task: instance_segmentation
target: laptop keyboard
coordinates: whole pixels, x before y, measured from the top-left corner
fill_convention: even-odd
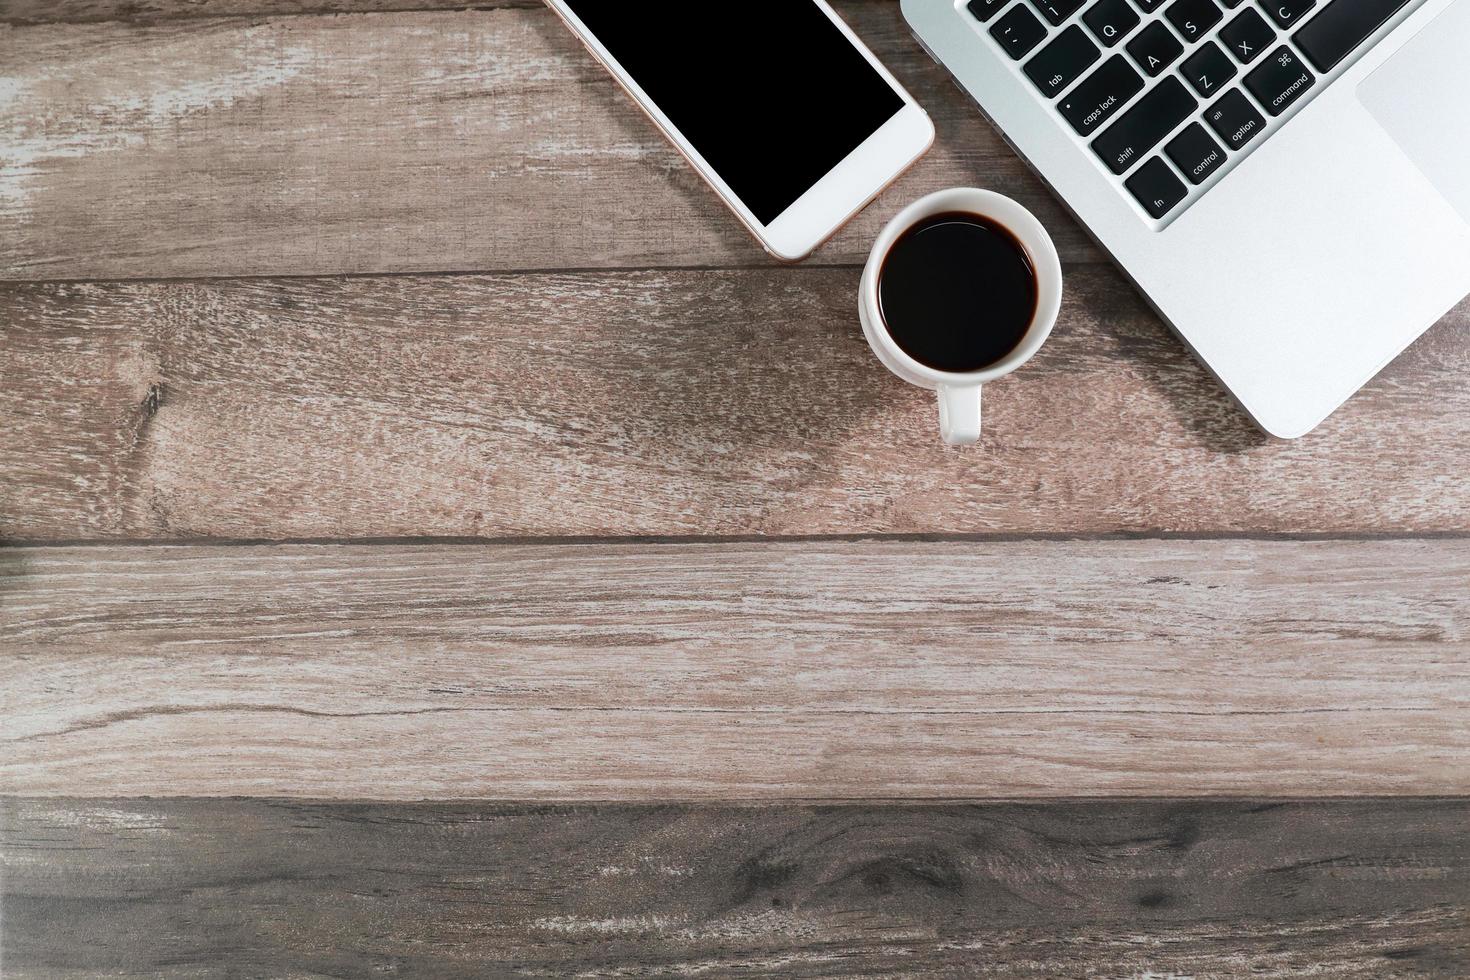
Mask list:
[[[1320,79],[1357,53],[1378,30],[1413,0],[988,0],[969,0],[966,8],[1078,137],[1082,139],[1151,219],[1172,219],[1199,198],[1213,179],[1274,133],[1277,119],[1320,89]]]

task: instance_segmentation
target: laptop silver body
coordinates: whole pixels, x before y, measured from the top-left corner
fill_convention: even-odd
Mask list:
[[[1084,24],[1093,0],[1059,11],[1046,0],[978,0],[999,9],[982,21],[964,0],[902,0],[903,13],[919,41],[973,98],[990,121],[1058,196],[1166,321],[1262,429],[1282,438],[1308,433],[1470,291],[1470,0],[1406,0],[1327,72],[1304,67],[1302,28],[1335,4],[1381,4],[1389,0],[1293,0],[1295,7],[1263,8],[1264,0],[1217,2],[1222,20],[1184,44],[1184,56],[1145,85],[1159,85],[1210,42],[1225,46],[1219,32],[1247,10],[1265,11],[1278,35],[1264,58],[1282,54],[1256,85],[1296,58],[1312,82],[1283,87],[1276,97],[1246,87],[1246,79],[1264,60],[1235,64],[1236,76],[1199,98],[1199,107],[1135,160],[1106,162],[1094,142],[1123,116],[1126,106],[1085,137],[1058,112],[1071,91],[1082,91],[1085,74],[1049,98],[1024,70],[1031,58],[1072,25],[1100,49],[1100,63],[1116,55],[1132,60],[1125,36],[1105,45],[1096,17]],[[1225,162],[1200,183],[1162,151],[1213,109],[1216,93],[1240,88],[1263,125],[1245,148],[1229,148],[1241,127],[1209,133],[1222,145]],[[1002,45],[1000,18],[1018,5],[1061,17],[1027,56],[1011,56]],[[1125,182],[1148,164],[1150,178],[1177,178],[1187,196],[1160,218],[1148,212],[1168,201],[1131,192]],[[1175,35],[1198,26],[1156,0],[1130,0],[1140,22],[1128,36],[1158,21]],[[1360,23],[1369,7],[1340,8],[1313,38]],[[1274,20],[1289,13],[1297,19],[1282,28]]]

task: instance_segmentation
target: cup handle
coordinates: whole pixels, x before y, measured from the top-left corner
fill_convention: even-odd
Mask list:
[[[981,385],[943,386],[937,390],[941,433],[944,443],[951,445],[969,445],[979,441],[981,426]]]

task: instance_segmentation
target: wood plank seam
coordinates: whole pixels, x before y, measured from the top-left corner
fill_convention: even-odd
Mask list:
[[[167,548],[209,547],[222,548],[248,548],[290,546],[366,547],[439,545],[488,547],[619,545],[781,545],[811,543],[857,544],[870,543],[998,544],[1032,542],[1068,543],[1111,542],[1340,542],[1344,543],[1460,541],[1470,539],[1470,530],[1432,532],[1229,532],[1102,532],[1096,533],[1040,532],[1034,533],[952,532],[814,534],[604,535],[467,536],[431,535],[273,538],[166,537],[152,538],[0,539],[0,555],[7,551],[82,549],[115,546]]]

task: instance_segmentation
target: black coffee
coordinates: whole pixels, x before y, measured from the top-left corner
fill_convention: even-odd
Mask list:
[[[1027,332],[1037,309],[1038,291],[1032,260],[1022,244],[1008,229],[984,217],[970,213],[953,212],[930,216],[904,233],[891,247],[879,271],[879,302],[885,325],[897,345],[921,364],[947,372],[970,372],[990,367],[1016,348]]]

